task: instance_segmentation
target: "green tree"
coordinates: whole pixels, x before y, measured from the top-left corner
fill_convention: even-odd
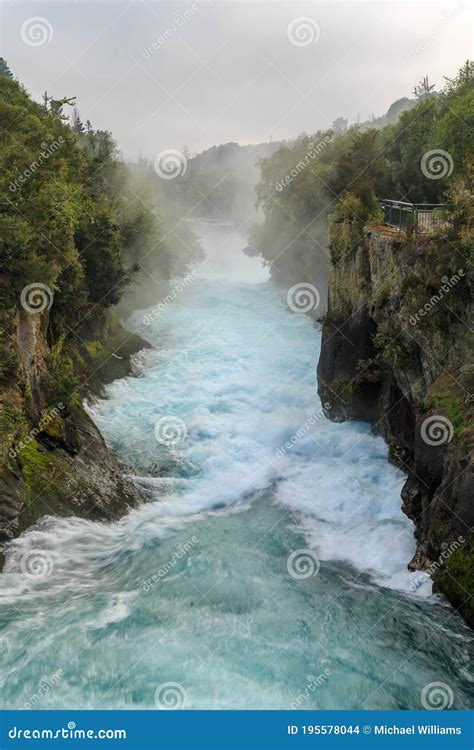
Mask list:
[[[3,76],[9,79],[13,79],[13,74],[10,69],[5,59],[1,57],[0,58],[0,76]]]

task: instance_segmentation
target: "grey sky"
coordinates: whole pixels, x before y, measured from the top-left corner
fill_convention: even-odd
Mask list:
[[[395,99],[411,93],[414,84],[425,74],[440,88],[443,74],[450,76],[471,55],[472,24],[469,3],[465,2],[322,2],[186,2],[178,3],[147,0],[88,2],[15,2],[1,4],[1,54],[35,99],[45,90],[56,96],[76,96],[82,119],[90,119],[95,127],[111,130],[125,156],[134,158],[141,152],[150,157],[165,148],[180,148],[186,143],[193,151],[235,139],[242,144],[284,138],[326,127],[341,114],[352,121],[382,114]],[[288,24],[300,17],[306,17],[316,40],[301,47],[288,39]],[[39,15],[47,41],[34,47],[21,37],[36,43],[39,37],[28,37],[28,20]],[[304,36],[292,38],[305,42]]]

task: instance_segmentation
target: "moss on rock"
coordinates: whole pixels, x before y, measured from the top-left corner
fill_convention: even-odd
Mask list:
[[[463,616],[471,627],[474,627],[474,534],[471,533],[464,545],[452,553],[448,559],[444,568],[434,579],[434,590],[442,592]]]
[[[318,389],[322,402],[333,402],[333,408],[326,411],[328,417],[337,420],[356,418],[371,422],[388,443],[391,457],[408,473],[408,479],[402,492],[404,512],[414,521],[418,550],[409,566],[416,568],[436,559],[444,544],[451,543],[473,525],[472,494],[472,461],[474,446],[474,370],[472,363],[472,339],[469,333],[471,313],[470,283],[466,265],[452,238],[443,233],[421,236],[371,227],[362,233],[353,231],[353,221],[334,222],[330,232],[329,312],[324,321],[321,354],[318,366]],[[472,542],[453,556],[437,584],[455,605],[460,604],[461,591],[472,584]],[[436,422],[436,416],[449,420],[452,429],[448,430],[449,440],[431,442],[423,439],[423,424]],[[462,612],[469,620],[471,605],[463,605]]]

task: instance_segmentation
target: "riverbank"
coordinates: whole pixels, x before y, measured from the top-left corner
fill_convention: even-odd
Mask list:
[[[114,380],[91,408],[91,416],[118,458],[129,466],[137,486],[144,487],[150,500],[110,524],[75,517],[49,518],[12,541],[0,587],[5,603],[0,619],[5,658],[0,669],[3,707],[24,706],[44,676],[61,673],[58,682],[41,694],[34,708],[157,708],[163,686],[172,683],[171,699],[189,709],[419,708],[423,686],[441,680],[451,687],[454,708],[468,708],[473,696],[468,673],[472,634],[459,616],[430,592],[430,581],[418,586],[417,574],[406,570],[406,562],[415,552],[412,522],[400,512],[399,495],[405,476],[389,462],[386,443],[361,422],[333,423],[323,417],[315,392],[314,366],[321,338],[310,317],[289,311],[285,292],[268,280],[258,260],[242,256],[245,241],[224,228],[213,228],[203,237],[209,264],[177,300],[153,315],[151,310],[137,313],[126,324],[154,344],[140,356],[140,376]],[[40,550],[40,575],[24,575],[25,561],[36,560]],[[239,279],[229,280],[229,267]]]
[[[326,411],[328,418],[336,420],[361,419],[368,421],[387,442],[391,459],[409,475],[401,491],[403,512],[413,521],[417,546],[414,556],[407,563],[410,569],[424,571],[434,578],[434,589],[445,594],[470,625],[474,627],[474,562],[472,529],[474,524],[472,497],[474,487],[473,376],[470,353],[469,322],[472,312],[467,262],[447,236],[412,237],[371,227],[362,232],[357,221],[332,222],[330,230],[330,264],[329,311],[324,323],[321,356],[318,367],[319,393],[323,402],[332,404]]]
[[[82,406],[82,398],[91,394],[100,395],[107,382],[131,373],[131,356],[150,345],[144,339],[125,330],[111,313],[95,319],[94,324],[84,328],[74,356],[74,366],[80,375],[80,385],[64,399],[47,404],[47,384],[50,377],[48,356],[51,351],[46,338],[47,321],[42,313],[30,313],[19,309],[15,338],[18,366],[18,380],[2,390],[1,412],[7,428],[11,430],[2,443],[2,462],[0,476],[0,544],[6,544],[46,515],[63,516],[73,515],[95,519],[117,519],[141,501],[135,485],[125,477],[125,469],[108,448],[100,432]],[[27,398],[20,385],[26,380],[31,398]]]

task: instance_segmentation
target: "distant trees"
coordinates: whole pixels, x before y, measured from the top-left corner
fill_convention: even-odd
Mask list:
[[[345,132],[347,129],[348,125],[348,121],[347,119],[342,117],[338,117],[332,124],[332,129],[336,132]]]
[[[255,200],[255,186],[259,177],[257,163],[258,159],[269,155],[275,151],[279,144],[266,143],[244,146],[231,142],[212,147],[197,155],[191,153],[188,147],[184,146],[181,151],[186,161],[186,169],[176,180],[160,181],[161,200],[171,212],[177,205],[190,215],[222,220],[232,219],[240,223],[249,218],[254,210]]]
[[[435,88],[435,84],[430,85],[429,81],[428,76],[424,76],[415,86],[413,90],[413,94],[419,99],[423,99],[432,94]]]
[[[330,212],[342,217],[351,216],[361,225],[370,221],[380,221],[379,208],[380,199],[389,198],[415,202],[452,202],[454,193],[464,197],[471,180],[472,136],[474,125],[474,63],[467,61],[454,79],[447,79],[443,90],[434,97],[433,86],[425,76],[415,87],[416,103],[407,99],[397,100],[389,110],[382,128],[354,125],[346,129],[343,118],[334,121],[327,146],[306,161],[311,145],[319,142],[327,135],[319,131],[311,136],[304,135],[286,143],[272,156],[261,161],[261,181],[257,188],[258,204],[264,215],[264,223],[254,228],[252,245],[272,266],[272,273],[277,278],[314,281],[323,278],[326,261],[326,218]],[[433,180],[420,168],[423,157],[431,151],[440,152],[447,166],[445,173]],[[299,170],[297,165],[305,163],[304,169]],[[289,181],[285,177],[294,174]]]
[[[413,202],[444,202],[447,190],[452,186],[454,180],[469,178],[469,165],[472,158],[472,132],[474,125],[474,64],[468,60],[453,80],[448,80],[445,86],[438,96],[422,97],[416,108],[402,114],[398,122],[385,132],[386,150],[391,166],[394,196],[401,194],[406,195],[406,199]],[[429,151],[441,151],[448,155],[443,157],[447,162],[446,174],[438,179],[429,179],[420,167],[421,158]]]
[[[13,74],[10,69],[5,59],[1,57],[0,58],[0,76],[3,76],[9,79],[13,79]]]

